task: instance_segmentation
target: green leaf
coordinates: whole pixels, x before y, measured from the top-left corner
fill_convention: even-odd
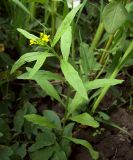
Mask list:
[[[18,132],[19,133],[20,133],[24,123],[24,115],[26,114],[27,110],[28,109],[24,107],[20,109],[16,112],[16,114],[14,118],[14,130]]]
[[[55,99],[61,103],[62,103],[62,101],[58,93],[52,84],[53,83],[51,83],[47,80],[54,80],[52,79],[57,80],[61,80],[63,79],[59,76],[53,73],[49,72],[41,71],[37,71],[35,75],[30,78],[29,75],[29,72],[30,72],[31,74],[31,69],[29,70],[28,68],[28,71],[30,71],[28,72],[23,74],[17,78],[20,79],[29,79],[29,78],[36,81],[37,83],[47,94]]]
[[[24,116],[26,119],[27,120],[30,122],[34,123],[32,124],[37,124],[37,125],[46,127],[51,128],[55,128],[55,126],[50,120],[45,117],[39,116],[41,115],[33,114],[29,114]]]
[[[63,59],[67,61],[70,53],[70,49],[72,41],[72,30],[70,25],[68,28],[64,33],[61,38],[61,50],[63,57]]]
[[[0,145],[0,159],[3,160],[10,160],[10,157],[13,153],[12,149],[10,147],[2,145]]]
[[[117,2],[114,2],[110,3],[106,6],[105,7],[103,11],[102,18],[104,26],[107,32],[112,34],[124,24],[127,18],[127,10],[126,10],[124,5],[121,3]]]
[[[67,158],[65,152],[61,150],[57,150],[51,159],[52,160],[67,160]]]
[[[32,153],[30,153],[30,156],[32,160],[49,160],[49,159],[52,155],[55,150],[55,149],[54,145],[53,147],[48,147],[44,148]]]
[[[39,84],[39,85],[48,95],[52,97],[58,101],[62,103],[62,101],[58,93],[51,83],[47,80],[46,80],[44,76],[43,79],[38,79],[38,78],[34,80]]]
[[[26,150],[26,144],[21,144],[20,146],[18,142],[16,142],[16,143],[12,145],[13,154],[20,156],[22,159],[25,157],[27,151]]]
[[[97,79],[95,80],[86,82],[85,85],[86,90],[88,91],[94,89],[105,87],[107,85],[113,86],[119,84],[123,83],[123,80],[115,79]]]
[[[27,53],[23,55],[16,61],[11,70],[11,74],[12,73],[14,72],[24,64],[27,62],[38,61],[41,59],[41,58],[45,61],[46,58],[53,55],[49,54],[51,53],[45,52],[29,52],[31,53]],[[41,67],[42,63],[42,60],[41,63],[38,62],[37,65],[34,66],[38,68],[37,69]],[[36,70],[35,69],[37,68],[33,68],[32,75],[35,74]]]
[[[61,141],[61,146],[62,150],[64,150],[67,156],[69,156],[71,152],[71,145],[69,140],[65,138],[64,137],[64,136],[68,136],[71,137],[72,135],[72,131],[75,123],[70,123],[64,127],[62,140]]]
[[[68,104],[67,112],[68,110],[67,116],[68,116],[73,113],[76,109],[82,105],[87,103],[88,101],[82,97],[81,98],[81,94],[80,93],[76,93],[74,97],[70,103],[71,104]]]
[[[62,60],[61,63],[61,69],[65,77],[65,78],[74,89],[80,94],[81,94],[82,97],[86,99],[88,99],[87,93],[83,83],[78,73],[73,67],[71,64],[66,61]]]
[[[102,88],[106,86],[107,85],[113,86],[119,84],[120,84],[124,81],[123,80],[113,79],[97,79],[95,80],[86,82],[84,85],[86,89],[87,93],[90,89],[90,91],[93,89]],[[77,93],[76,93],[70,104],[69,103],[67,110],[68,108],[68,116],[71,114],[80,106],[87,103],[87,99],[86,101],[82,96],[81,98],[81,94]]]
[[[52,132],[48,131],[47,131],[43,133],[39,133],[36,138],[36,141],[33,145],[32,143],[32,147],[31,145],[28,150],[30,151],[28,152],[33,152],[47,146],[53,145],[54,144],[56,139],[54,134]]]
[[[95,151],[92,146],[88,141],[80,139],[68,137],[64,137],[66,138],[73,142],[73,143],[82,145],[83,146],[88,149],[93,160],[98,160],[99,156],[98,152]]]
[[[46,54],[39,56],[38,56],[37,60],[34,66],[30,72],[29,76],[30,78],[36,74],[36,73],[41,67],[45,61],[47,57],[53,56],[52,55],[46,52],[44,53]]]
[[[32,78],[36,79],[38,76],[41,80],[44,76],[46,78],[44,79],[50,80],[63,81],[64,79],[59,75],[50,71],[39,70],[35,73],[37,74],[32,77]],[[32,68],[27,67],[28,72],[24,73],[16,78],[20,79],[30,79],[29,76],[29,72],[30,72]]]
[[[55,35],[52,43],[51,46],[54,47],[57,42],[58,42],[60,38],[68,28],[73,20],[76,14],[82,5],[80,5],[76,7],[70,11],[61,24],[57,31]]]
[[[80,44],[80,61],[82,69],[85,75],[88,76],[89,71],[98,70],[100,69],[101,65],[97,62],[96,61],[95,56],[94,58],[94,53],[90,48],[89,50],[89,45],[83,42],[81,43]]]
[[[103,112],[99,111],[98,113],[100,118],[102,118],[104,120],[109,120],[110,119],[109,115]]]
[[[68,118],[75,122],[79,123],[83,125],[91,126],[91,127],[95,128],[99,127],[99,123],[89,114],[88,113],[85,113],[81,114]]]
[[[82,68],[86,76],[87,74],[88,76],[89,64],[89,60],[91,59],[89,55],[88,55],[89,53],[89,46],[85,43],[82,42],[80,45],[80,59]],[[94,54],[93,55],[94,57]],[[89,59],[88,57],[89,56]]]
[[[51,110],[45,110],[43,113],[43,115],[56,125],[56,128],[61,130],[62,129],[61,124],[60,118],[59,117],[56,112],[55,112]]]
[[[18,30],[22,35],[28,39],[36,40],[40,39],[38,37],[32,34],[31,34],[25,30],[20,28],[17,28],[17,32]]]

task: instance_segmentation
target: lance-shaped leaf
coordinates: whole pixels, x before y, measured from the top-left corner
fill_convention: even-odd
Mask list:
[[[123,80],[115,79],[95,79],[97,80],[89,81],[84,84],[87,92],[90,90],[95,89],[102,88],[108,85],[113,86],[119,84],[120,84],[124,81]],[[68,115],[72,114],[78,107],[82,105],[87,103],[87,100],[84,99],[81,95],[82,94],[76,93],[70,104],[68,106]]]
[[[99,123],[89,114],[88,113],[85,113],[81,114],[68,118],[75,122],[79,123],[83,125],[91,126],[91,127],[95,128],[99,127]]]
[[[15,63],[12,68],[11,73],[15,72],[15,71],[27,62],[37,61],[35,65],[31,71],[30,76],[29,74],[30,78],[32,76],[38,71],[45,61],[47,57],[53,56],[53,55],[47,52],[29,52],[31,53],[27,53],[21,56]]]
[[[57,31],[55,35],[52,43],[51,46],[54,47],[55,45],[59,40],[64,33],[68,28],[73,20],[76,14],[82,5],[80,5],[76,7],[70,11],[61,24]]]
[[[65,77],[65,78],[72,87],[80,94],[81,94],[81,97],[85,98],[83,99],[88,99],[87,93],[83,83],[78,73],[73,67],[70,63],[64,60],[61,60],[61,69]]]
[[[32,34],[31,34],[25,30],[20,28],[17,28],[17,29],[22,35],[28,39],[36,40],[40,39],[38,37]]]
[[[67,61],[70,53],[70,49],[72,41],[72,30],[70,25],[68,28],[62,36],[61,39],[61,50],[63,57],[63,59]]]
[[[83,146],[88,149],[91,156],[93,160],[98,160],[99,156],[98,152],[94,150],[92,146],[88,141],[80,139],[69,137],[66,136],[64,137],[76,144],[79,144]]]
[[[30,78],[29,75],[31,73],[31,69],[29,68],[28,67],[28,72],[25,73],[19,76],[18,79],[28,79],[35,80],[37,83],[47,94],[55,99],[61,103],[62,103],[62,101],[57,91],[49,80],[62,80],[62,78],[58,75],[51,72],[45,71],[47,72],[43,71],[40,71],[42,70],[37,71],[35,75]]]
[[[57,100],[57,101],[62,102],[62,101],[58,93],[51,83],[46,79],[45,78],[44,76],[43,79],[39,79],[39,78],[34,79],[45,92],[49,95]]]
[[[54,122],[53,124],[48,118],[40,116],[41,115],[33,114],[29,114],[24,116],[26,119],[27,120],[30,122],[32,122],[32,123],[37,125],[46,127],[51,128],[55,128]]]

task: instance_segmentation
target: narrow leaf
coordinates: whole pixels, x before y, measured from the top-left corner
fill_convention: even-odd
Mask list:
[[[51,128],[55,128],[55,126],[50,120],[45,117],[39,116],[41,115],[33,114],[29,114],[24,116],[26,119],[27,120],[30,122],[34,123],[32,124],[37,124],[37,125],[46,127]]]
[[[27,53],[23,55],[16,61],[11,70],[11,73],[15,72],[15,71],[27,62],[30,62],[35,61],[41,58],[45,61],[46,57],[51,56],[53,56],[49,53],[45,52],[29,52],[31,53]],[[42,60],[41,63],[38,64],[37,62],[37,65],[35,67],[37,66],[37,69],[40,68],[41,64],[42,66]],[[37,71],[35,70],[34,72],[34,69],[32,74],[33,74]]]
[[[73,142],[73,143],[82,145],[83,146],[88,149],[93,160],[98,160],[99,156],[98,152],[95,151],[92,146],[88,141],[80,139],[68,137],[64,137],[66,138]]]
[[[81,94],[82,97],[86,99],[88,99],[87,93],[83,83],[78,73],[73,67],[71,64],[66,61],[62,60],[61,63],[61,69],[66,79],[71,86],[80,94]]]
[[[69,118],[70,119],[73,121],[74,121],[83,125],[91,126],[91,127],[95,128],[99,127],[99,124],[90,114],[86,113],[82,113],[84,114],[80,114]]]
[[[31,69],[28,69],[28,72],[25,73],[19,76],[18,79],[28,79],[35,80],[37,83],[47,94],[55,99],[61,103],[62,103],[62,101],[58,93],[50,81],[49,83],[49,80],[58,80],[60,79],[61,81],[61,77],[51,72],[47,72],[47,70],[45,74],[45,71],[40,71],[42,70],[35,72],[37,73],[30,78],[29,75],[30,71],[31,73]]]
[[[34,66],[30,72],[29,76],[30,78],[36,74],[36,73],[41,67],[44,63],[47,57],[54,56],[52,54],[45,52],[45,54],[38,56],[37,60]]]
[[[95,89],[102,88],[106,86],[107,85],[113,86],[119,84],[120,84],[124,81],[123,80],[113,79],[97,79],[95,80],[86,82],[84,86],[85,86],[87,92],[90,90]],[[81,98],[81,94],[77,93],[76,93],[73,99],[72,98],[72,102],[68,105],[68,115],[72,114],[77,108],[84,104],[87,104],[87,102],[82,96]]]
[[[49,95],[57,100],[57,101],[62,102],[62,101],[58,93],[51,83],[46,79],[45,80],[45,76],[43,79],[37,79],[39,78],[34,79],[45,92]]]
[[[61,24],[61,25],[58,29],[55,35],[52,43],[51,46],[54,47],[57,42],[58,42],[60,38],[68,28],[73,20],[76,14],[82,5],[80,5],[76,7],[70,11]]]
[[[20,28],[17,28],[18,31],[24,36],[28,39],[36,40],[40,39],[38,37],[32,34],[31,34],[25,30]]]
[[[63,59],[67,61],[70,53],[70,49],[72,41],[72,30],[70,25],[68,28],[64,33],[61,38],[61,50],[63,57]]]

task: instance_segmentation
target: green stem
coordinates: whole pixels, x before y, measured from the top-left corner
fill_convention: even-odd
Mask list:
[[[101,75],[105,68],[109,59],[109,57],[107,57],[104,64],[101,69],[98,73],[95,79],[98,79],[100,75]]]
[[[52,7],[52,17],[51,18],[52,22],[51,20],[52,32],[52,39],[55,33],[56,19],[57,3],[58,2],[54,1],[52,3],[51,9]]]
[[[60,57],[55,50],[48,45],[46,45],[49,50],[49,51],[53,51],[51,52],[56,56],[59,61],[62,59]]]
[[[94,50],[96,47],[103,33],[104,29],[104,27],[102,22],[100,22],[100,23],[97,30],[91,45],[91,50]]]
[[[105,63],[104,62],[105,57],[108,52],[107,52],[112,42],[114,35],[114,34],[110,36],[108,40],[103,53],[99,62],[101,64]]]
[[[121,69],[124,63],[124,62],[128,56],[129,54],[133,49],[133,41],[132,41],[127,49],[125,53],[121,59],[120,63],[119,63],[111,75],[109,79],[114,79],[117,75],[118,73]],[[91,111],[92,113],[96,113],[95,112],[99,105],[102,100],[110,87],[110,85],[107,86],[106,86],[102,89],[101,93],[98,98],[95,102]]]

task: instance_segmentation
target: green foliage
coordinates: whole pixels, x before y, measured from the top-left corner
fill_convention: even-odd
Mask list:
[[[39,115],[33,114],[28,114],[30,115],[25,115],[26,120],[27,120],[33,123],[34,124],[36,124],[40,126],[44,126],[50,128],[55,128],[55,126],[50,120],[45,117],[43,117]]]
[[[88,97],[86,91],[86,90],[82,81],[80,77],[79,76],[78,72],[75,70],[71,64],[64,60],[62,60],[61,63],[61,68],[66,80],[67,80],[70,85],[79,93],[83,93],[82,94],[81,96],[86,99],[88,99]]]
[[[9,147],[2,145],[0,145],[0,155],[1,155],[0,159],[3,160],[10,160],[10,157],[13,153],[12,149]]]
[[[77,116],[70,117],[71,120],[79,123],[83,125],[85,125],[90,126],[95,128],[99,127],[99,123],[95,120],[94,119],[92,116],[87,113],[82,113],[84,114],[75,115]]]
[[[73,143],[82,145],[83,146],[88,149],[91,155],[94,160],[97,160],[99,156],[98,152],[97,152],[94,150],[93,149],[90,143],[85,140],[75,138],[65,137],[68,139],[73,142]]]
[[[61,39],[61,49],[63,57],[63,59],[67,61],[70,53],[70,49],[72,41],[72,30],[70,26],[68,28],[62,36]]]
[[[38,37],[32,34],[31,34],[25,30],[21,29],[22,28],[17,28],[17,32],[18,31],[24,36],[28,39],[36,40],[40,39]]]
[[[29,76],[32,77],[41,67],[45,61],[47,57],[53,56],[49,53],[47,52],[30,52],[32,53],[27,53],[20,57],[21,58],[17,61],[16,62],[13,67],[11,71],[11,73],[15,72],[17,69],[27,62],[29,62],[36,61],[36,62],[32,70],[31,71]]]
[[[51,46],[54,47],[57,42],[58,42],[61,37],[69,27],[75,16],[79,9],[80,9],[81,5],[78,6],[71,10],[69,14],[66,16],[61,25],[58,29],[58,30],[55,35],[52,43]]]
[[[112,34],[124,24],[127,19],[127,12],[124,6],[121,2],[113,2],[109,4],[104,8],[102,16],[103,21],[105,29],[106,29],[108,33]]]
[[[22,160],[26,159],[37,160],[67,160],[72,152],[71,147],[72,143],[79,144],[87,148],[93,160],[98,160],[99,156],[98,152],[94,150],[92,145],[87,141],[83,139],[79,139],[75,133],[79,132],[82,127],[88,127],[94,131],[93,135],[102,134],[101,123],[112,126],[129,135],[127,131],[112,122],[110,117],[107,113],[103,112],[101,108],[97,109],[110,88],[113,95],[118,97],[119,101],[111,104],[107,107],[123,105],[130,103],[132,107],[132,90],[128,94],[128,99],[122,96],[120,89],[115,94],[117,86],[124,82],[125,77],[130,80],[132,79],[131,73],[133,54],[133,31],[132,27],[133,23],[132,17],[133,13],[133,4],[131,1],[119,0],[110,1],[106,6],[101,0],[101,3],[91,3],[85,0],[79,5],[69,10],[67,5],[67,1],[57,0],[13,0],[9,1],[0,1],[0,10],[4,16],[0,20],[1,29],[0,32],[1,36],[0,41],[0,93],[1,97],[0,108],[0,160]],[[26,39],[30,40],[29,46]],[[40,37],[36,36],[40,33]]]
[[[32,153],[30,153],[30,156],[32,160],[40,160],[44,159],[49,160],[49,159],[52,155],[55,150],[55,147],[50,146],[52,147],[47,147],[39,150]]]
[[[30,146],[28,150],[30,151],[28,152],[33,152],[40,149],[44,147],[53,145],[55,142],[55,135],[49,131],[46,132],[38,134],[36,138],[36,142],[31,146]]]

